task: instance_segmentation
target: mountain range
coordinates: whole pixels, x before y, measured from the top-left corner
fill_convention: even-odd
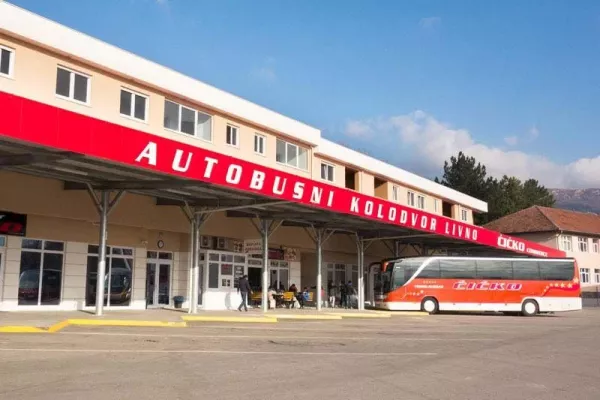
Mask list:
[[[552,193],[556,201],[555,207],[576,211],[589,212],[600,214],[600,189],[549,189]]]

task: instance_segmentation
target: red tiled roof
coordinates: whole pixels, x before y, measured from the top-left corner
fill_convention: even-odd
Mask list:
[[[586,213],[567,210],[562,209],[534,206],[506,216],[485,225],[485,227],[502,233],[512,234],[521,233],[546,232],[556,232],[561,231],[594,235],[600,235],[600,216],[595,214]]]

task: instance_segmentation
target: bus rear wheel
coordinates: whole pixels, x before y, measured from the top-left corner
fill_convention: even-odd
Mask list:
[[[530,316],[534,316],[539,313],[539,308],[538,303],[534,300],[529,299],[524,302],[522,306],[522,315],[530,317]]]
[[[430,314],[436,314],[439,310],[439,305],[436,299],[431,297],[430,297],[423,299],[423,300],[421,304],[421,310],[426,312]]]

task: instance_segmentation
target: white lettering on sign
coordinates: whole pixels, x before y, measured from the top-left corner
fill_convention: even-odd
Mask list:
[[[317,187],[313,187],[311,195],[310,202],[314,204],[320,204],[323,192],[323,190],[322,189]]]
[[[369,216],[371,216],[373,213],[373,202],[369,200],[365,202],[365,206],[364,213]]]
[[[264,182],[266,175],[265,173],[261,171],[255,170],[252,175],[251,183],[250,184],[250,188],[256,190],[260,190],[263,188]]]
[[[292,197],[297,200],[303,199],[302,198],[304,194],[304,183],[300,182],[296,182],[294,186],[294,192]]]
[[[521,252],[525,252],[526,247],[525,243],[516,239],[504,237],[505,236],[500,236],[497,241],[497,245],[500,247],[512,250]]]
[[[284,193],[286,184],[287,184],[287,179],[276,176],[274,180],[273,191],[274,194],[281,195]]]
[[[228,168],[226,175],[226,182],[235,185],[239,183],[241,179],[242,170],[241,166],[235,164],[231,164]]]
[[[193,153],[189,152],[188,153],[186,161],[185,166],[181,166],[181,162],[183,154],[183,150],[177,150],[172,164],[172,169],[179,172],[187,172],[189,168],[192,158]]]
[[[206,167],[205,166],[204,178],[210,179],[210,178],[212,174],[213,168],[217,163],[218,165],[218,160],[214,158],[209,157],[205,157]]]
[[[136,162],[141,163],[144,158],[147,159],[147,163],[150,165],[155,166],[157,165],[157,144],[154,142],[149,142],[135,160]]]

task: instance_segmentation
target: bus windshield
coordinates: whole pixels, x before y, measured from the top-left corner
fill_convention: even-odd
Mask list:
[[[393,271],[391,279],[391,290],[404,286],[414,275],[426,259],[427,258],[416,257],[418,258],[409,258],[395,262],[393,266]]]

